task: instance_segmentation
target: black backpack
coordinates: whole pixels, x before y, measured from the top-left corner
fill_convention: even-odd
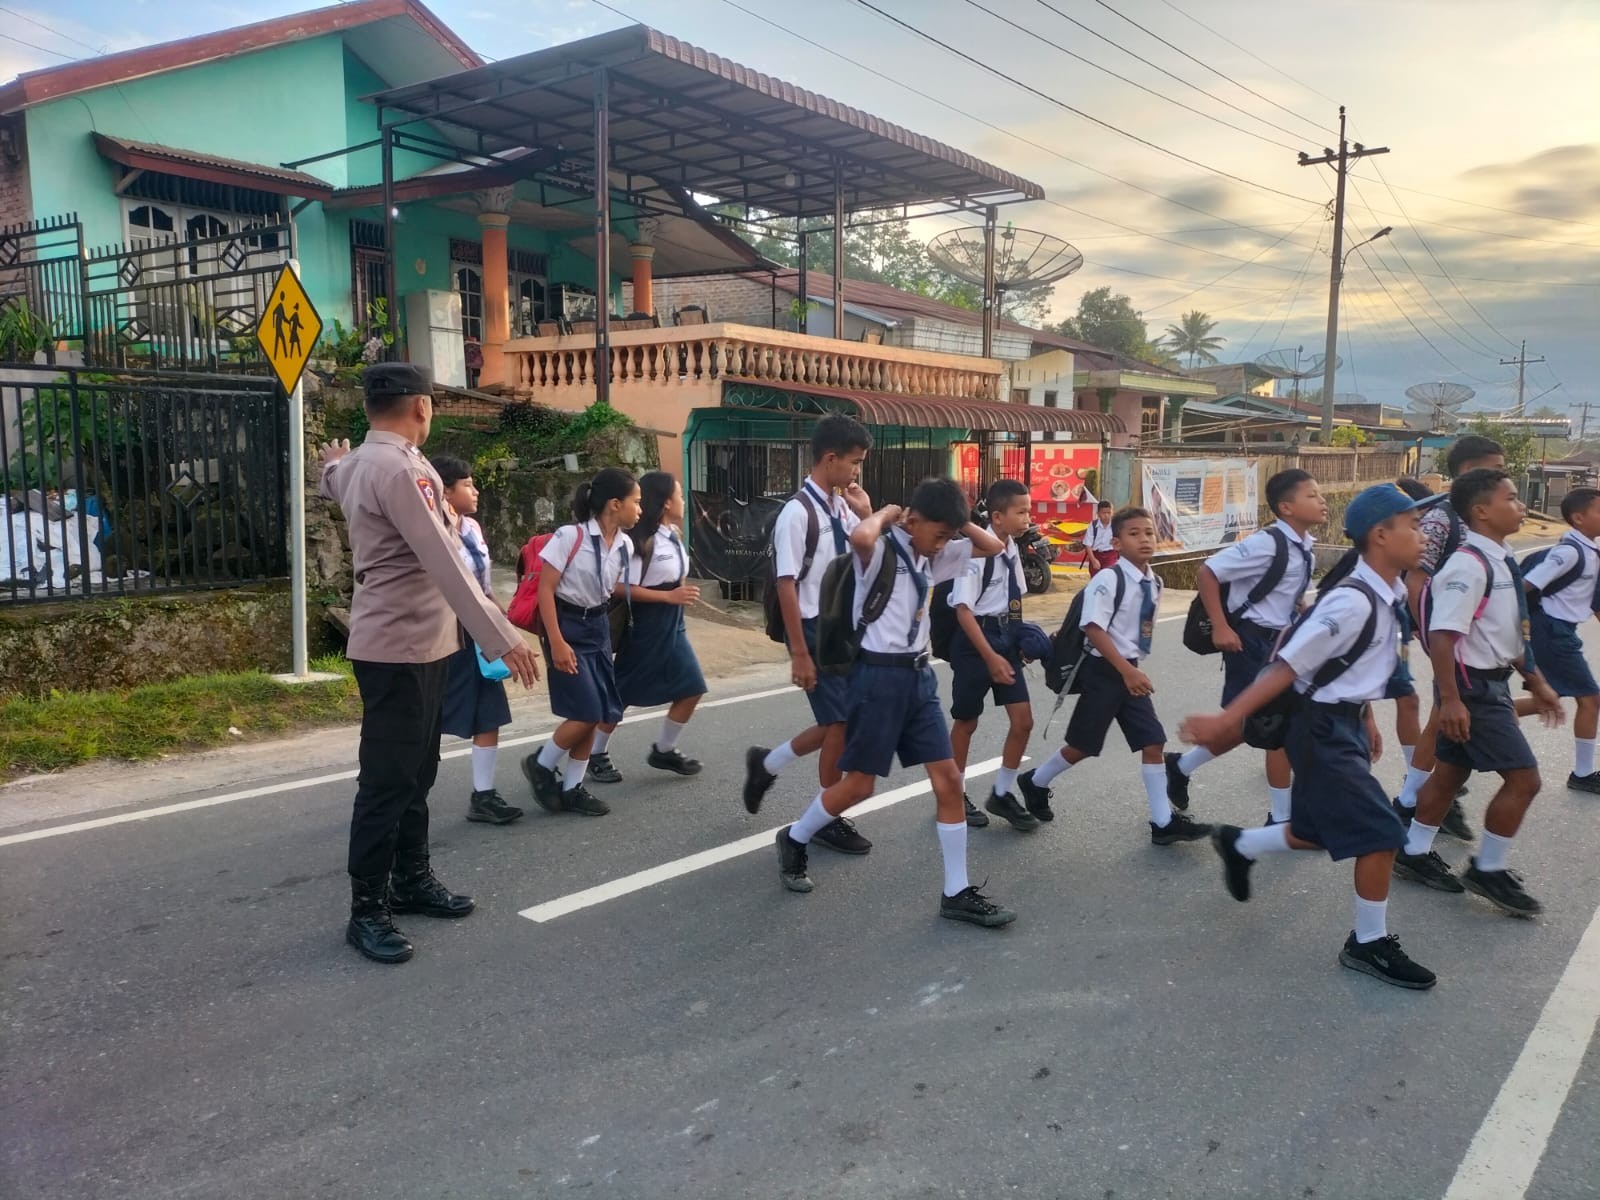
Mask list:
[[[939,659],[949,662],[955,633],[959,627],[957,612],[950,602],[953,591],[954,581],[947,581],[936,585],[933,589],[929,613],[930,643],[932,655]],[[997,558],[992,557],[984,561],[979,598],[990,587]]]
[[[1542,588],[1533,589],[1533,598],[1541,601],[1546,597],[1561,592],[1575,583],[1582,577],[1586,567],[1583,548],[1579,546],[1575,564]],[[1519,566],[1524,579],[1532,568],[1545,559],[1554,547],[1545,547],[1534,551],[1520,561]],[[1597,577],[1590,606],[1592,611],[1600,612],[1600,577]]]
[[[828,561],[821,580],[816,659],[815,664],[820,674],[837,675],[847,674],[859,652],[862,634],[867,627],[881,617],[893,592],[899,559],[891,542],[885,546],[879,569],[869,584],[859,624],[853,619],[857,555],[851,550]]]
[[[1248,594],[1245,602],[1236,609],[1229,609],[1230,583],[1220,584],[1222,606],[1232,619],[1270,594],[1284,578],[1289,563],[1289,547],[1286,535],[1275,525],[1268,527],[1266,531],[1274,540],[1274,554],[1265,572]],[[1182,639],[1184,646],[1196,654],[1209,655],[1219,652],[1212,640],[1212,621],[1200,597],[1196,595],[1192,601],[1185,622]]]
[[[1314,675],[1306,693],[1298,693],[1292,685],[1266,706],[1250,716],[1244,723],[1243,740],[1252,747],[1265,750],[1281,749],[1285,745],[1288,722],[1303,702],[1347,672],[1371,646],[1375,636],[1379,607],[1387,607],[1368,584],[1358,579],[1349,579],[1333,588],[1320,589],[1317,600],[1282,633],[1263,671],[1269,670],[1279,662],[1279,651],[1305,622],[1309,620],[1325,598],[1341,587],[1360,591],[1369,601],[1369,614],[1351,647],[1345,653],[1327,661]]]
[[[787,643],[787,632],[778,595],[775,547],[769,536],[766,552],[766,564],[763,572],[764,586],[762,598],[765,631],[769,639],[780,644]],[[791,498],[801,502],[807,514],[804,554],[796,584],[807,577],[811,571],[818,546],[820,533],[819,520],[815,506],[801,491]]]
[[[1088,649],[1081,623],[1087,587],[1074,597],[1065,615],[1061,626],[1052,639],[1052,653],[1045,665],[1045,680],[1047,688],[1058,695],[1070,694],[1076,690],[1076,676]],[[1118,566],[1103,568],[1103,571],[1115,571],[1117,576],[1113,601],[1113,615],[1121,609],[1127,589],[1126,575]]]

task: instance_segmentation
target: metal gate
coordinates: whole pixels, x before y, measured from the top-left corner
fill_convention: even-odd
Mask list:
[[[23,305],[44,324],[53,350],[55,340],[80,340],[83,334],[83,276],[82,227],[75,213],[68,215],[0,228],[0,310]]]

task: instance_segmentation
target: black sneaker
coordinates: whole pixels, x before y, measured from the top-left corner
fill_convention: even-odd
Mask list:
[[[1594,794],[1600,794],[1600,771],[1596,771],[1586,775],[1581,776],[1574,773],[1569,774],[1567,785],[1568,789]]]
[[[1189,785],[1190,779],[1179,767],[1181,756],[1178,752],[1167,752],[1164,757],[1167,781],[1167,793],[1170,804],[1180,812],[1187,811],[1190,805]]]
[[[780,870],[780,880],[785,888],[793,892],[806,893],[812,891],[814,886],[807,873],[807,846],[794,841],[789,834],[789,826],[777,831],[776,844]]]
[[[1475,857],[1469,860],[1469,866],[1461,875],[1460,882],[1467,890],[1484,898],[1508,914],[1525,919],[1542,913],[1542,904],[1526,892],[1518,873],[1508,870],[1487,871],[1479,870]]]
[[[872,848],[872,843],[858,832],[854,824],[847,818],[839,816],[814,834],[812,840],[840,853],[852,855],[866,855]]]
[[[1397,796],[1392,802],[1392,808],[1404,827],[1409,830],[1416,813],[1416,809],[1402,804]]]
[[[1474,837],[1473,831],[1465,816],[1458,797],[1452,803],[1440,824],[1440,833],[1464,841],[1471,841]]]
[[[1034,782],[1034,772],[1030,770],[1019,776],[1017,783],[1025,802],[1027,811],[1040,821],[1053,821],[1054,813],[1050,806],[1051,793],[1049,789]]]
[[[1195,822],[1182,812],[1174,812],[1171,819],[1167,825],[1159,827],[1150,822],[1151,840],[1154,845],[1168,845],[1181,842],[1191,842],[1209,838],[1214,830],[1211,824]]]
[[[474,822],[489,823],[498,825],[510,823],[520,818],[524,813],[522,809],[508,804],[494,788],[484,791],[476,791],[471,794],[467,820]]]
[[[521,764],[521,771],[529,783],[534,800],[547,812],[558,814],[561,810],[561,796],[562,788],[561,779],[552,771],[539,763],[537,754],[530,754],[524,758]]]
[[[963,805],[966,824],[971,828],[985,828],[991,823],[987,814],[975,806],[967,795],[963,794]]]
[[[623,781],[623,776],[615,766],[607,752],[593,752],[590,758],[587,773],[588,780],[601,784],[615,784]]]
[[[746,779],[743,790],[743,801],[748,812],[754,814],[758,812],[765,796],[776,781],[777,776],[767,771],[764,766],[765,759],[770,752],[769,748],[754,746],[746,751]]]
[[[1464,891],[1462,884],[1445,860],[1434,850],[1422,855],[1409,855],[1402,850],[1396,856],[1393,869],[1394,876],[1420,883],[1430,888],[1450,893],[1460,893]]]
[[[1254,863],[1237,849],[1237,843],[1242,832],[1239,827],[1228,825],[1219,825],[1211,835],[1213,847],[1223,863],[1225,885],[1230,895],[1237,901],[1246,902],[1251,898],[1250,871]]]
[[[1040,825],[1040,820],[1020,803],[1015,796],[1009,793],[1003,796],[992,791],[985,805],[986,810],[1006,821],[1015,829],[1026,832],[1036,831]]]
[[[589,816],[605,816],[611,811],[608,804],[594,796],[581,784],[562,793],[560,799],[561,811]]]
[[[1435,974],[1411,960],[1401,947],[1397,935],[1391,934],[1367,943],[1358,942],[1352,930],[1338,956],[1340,965],[1366,974],[1397,987],[1413,990],[1427,990],[1436,984]]]
[[[653,745],[647,761],[650,767],[671,772],[683,776],[697,776],[702,770],[702,765],[699,761],[685,756],[676,749],[663,751]]]
[[[1017,917],[1014,912],[993,902],[983,895],[978,886],[970,886],[953,896],[940,896],[939,915],[943,918],[970,923],[985,927],[998,927],[1010,924]]]

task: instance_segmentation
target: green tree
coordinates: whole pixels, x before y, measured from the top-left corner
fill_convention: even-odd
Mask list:
[[[1146,324],[1128,296],[1113,293],[1111,287],[1101,287],[1084,293],[1080,299],[1076,315],[1061,322],[1051,330],[1101,348],[1139,357],[1149,353],[1150,347]]]
[[[1183,314],[1180,323],[1168,326],[1163,339],[1166,348],[1176,355],[1187,355],[1191,368],[1199,363],[1212,364],[1218,361],[1214,351],[1221,348],[1227,338],[1211,334],[1218,323],[1205,312],[1194,310]]]
[[[1482,415],[1468,420],[1461,428],[1461,432],[1475,434],[1498,442],[1505,452],[1505,470],[1519,480],[1525,478],[1530,464],[1536,457],[1535,439],[1531,433],[1521,429],[1496,422]]]

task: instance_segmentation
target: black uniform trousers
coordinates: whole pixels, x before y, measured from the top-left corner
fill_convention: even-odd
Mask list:
[[[348,860],[349,874],[359,878],[388,875],[397,853],[428,846],[428,794],[437,776],[441,731],[441,717],[450,659],[426,663],[351,662],[363,703],[358,782],[352,819]]]

